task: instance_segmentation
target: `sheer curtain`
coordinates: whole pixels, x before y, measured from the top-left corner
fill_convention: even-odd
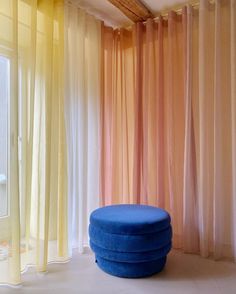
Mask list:
[[[235,23],[236,1],[223,1],[217,0],[214,5],[205,0],[200,2],[199,15],[189,7],[187,21],[187,48],[186,103],[185,163],[184,184],[184,224],[185,250],[192,252],[198,249],[204,257],[213,254],[215,259],[223,257],[235,257],[235,236],[236,232],[235,219],[236,212],[235,207],[235,109],[235,65],[234,61],[235,55]]]
[[[7,193],[9,200],[9,208],[7,214],[0,219],[0,283],[17,284],[21,282],[21,272],[31,265],[35,265],[38,271],[45,271],[48,262],[55,261],[64,261],[68,260],[67,227],[67,175],[65,149],[64,104],[64,73],[63,69],[64,45],[63,2],[50,0],[33,1],[13,0],[6,1],[0,0],[0,54],[9,60],[10,68],[10,91],[8,97],[8,128],[8,162]]]
[[[68,2],[65,7],[65,58],[66,62],[65,66],[66,86],[65,98],[66,124],[68,152],[69,192],[69,216],[68,220],[69,230],[69,247],[71,252],[72,248],[78,248],[79,252],[83,252],[84,248],[88,246],[88,225],[90,212],[99,205],[99,121],[100,109],[99,105],[100,89],[100,71],[101,49],[101,22],[97,20],[72,4]]]
[[[104,33],[104,71],[105,75],[103,83],[105,91],[101,103],[103,114],[101,118],[102,139],[102,158],[101,162],[103,170],[101,174],[101,198],[104,204],[117,203],[140,203],[154,205],[167,208],[173,216],[173,222],[176,246],[180,247],[180,236],[183,230],[182,219],[183,167],[184,143],[184,49],[183,18],[171,12],[168,19],[169,25],[162,18],[156,23],[150,18],[146,24],[140,23],[134,25],[132,31],[122,30],[118,32],[105,28]],[[175,184],[179,181],[179,185]]]
[[[236,8],[236,1],[231,1],[231,10],[230,21],[231,31],[230,29],[231,35],[230,34],[231,41],[231,45],[230,49],[231,57],[231,105],[232,111],[231,109],[232,127],[232,184],[233,182],[232,187],[233,201],[232,206],[234,212],[233,215],[233,225],[234,223],[233,232],[233,237],[232,235],[233,243],[234,259],[236,263],[236,213],[235,215],[236,207],[236,12],[235,14]]]
[[[236,11],[235,1],[221,1],[217,0],[215,6],[204,1],[201,2],[199,16],[199,118],[199,149],[196,150],[199,157],[198,186],[199,206],[199,225],[200,249],[203,255],[207,255],[213,250],[215,258],[234,254],[233,250],[235,246],[233,235],[236,229],[234,220],[236,212],[233,208],[235,201],[235,191],[233,191],[235,183],[232,170],[235,170],[235,163],[233,154],[236,150],[232,140],[235,135],[235,127],[233,121],[235,108],[233,106],[235,99],[235,67],[233,56],[235,53],[235,31],[236,29],[234,20]]]
[[[102,31],[103,41],[103,57],[104,67],[102,73],[102,86],[100,106],[101,108],[101,127],[100,131],[101,143],[101,179],[100,184],[101,204],[106,205],[114,203],[120,203],[133,202],[133,183],[132,183],[134,136],[133,130],[134,126],[134,77],[133,72],[134,68],[133,61],[132,36],[131,32],[123,29],[113,31],[113,28],[103,27]]]
[[[235,29],[235,21],[236,5],[235,0],[216,0],[214,4],[201,0],[199,9],[194,9],[190,6],[183,8],[181,15],[170,12],[166,20],[161,18],[157,21],[148,20],[146,24],[138,23],[130,31],[122,30],[120,32],[104,29],[104,70],[105,76],[102,83],[104,90],[101,102],[102,113],[101,122],[102,143],[101,164],[102,170],[100,182],[101,188],[100,195],[102,203],[145,203],[166,208],[171,213],[174,236],[174,247],[189,252],[199,253],[203,256],[213,255],[215,259],[226,257],[235,258],[236,234],[235,153],[235,82]],[[129,95],[126,91],[126,77],[129,82]],[[128,38],[125,42],[126,46],[122,45],[122,39],[124,35]],[[129,64],[124,58],[129,55]],[[124,185],[128,181],[128,190]],[[123,118],[127,115],[128,121]]]

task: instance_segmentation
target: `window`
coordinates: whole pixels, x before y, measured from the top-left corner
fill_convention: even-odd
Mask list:
[[[8,161],[9,151],[8,153],[9,145],[9,103],[10,97],[9,93],[10,71],[10,60],[5,57],[0,55],[0,217],[4,217],[8,216],[9,205],[8,204]]]

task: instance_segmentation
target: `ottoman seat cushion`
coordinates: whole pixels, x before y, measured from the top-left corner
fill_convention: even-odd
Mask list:
[[[168,213],[164,210],[159,208],[154,207],[145,205],[128,205],[124,204],[122,205],[115,205],[107,206],[97,210],[93,211],[90,217],[90,224],[103,230],[108,233],[119,234],[141,234],[152,233],[160,231],[170,226],[170,217]]]
[[[154,233],[143,234],[137,235],[130,235],[114,234],[108,233],[94,226],[90,225],[89,230],[90,238],[94,244],[105,249],[121,252],[139,252],[159,249],[160,248],[166,245],[170,242],[172,235],[172,230],[170,226],[162,231]]]

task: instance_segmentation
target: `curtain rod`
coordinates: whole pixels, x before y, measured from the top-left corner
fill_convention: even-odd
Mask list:
[[[200,1],[201,0],[196,0],[198,1],[192,1],[188,3],[182,4],[175,7],[177,8],[169,8],[171,9],[161,11],[153,20],[158,20],[160,17],[167,18],[169,13],[172,11],[175,12],[180,15],[181,13],[182,15],[182,9],[187,6],[189,5],[193,7],[195,9],[199,9]],[[207,1],[211,4],[214,4],[215,2],[215,0],[209,0]],[[147,21],[143,22],[146,23],[146,22]]]
[[[182,9],[187,6],[189,5],[193,7],[194,9],[198,9],[199,7],[200,1],[198,0],[193,2],[182,4],[183,5],[178,5],[178,9],[177,6],[175,9],[174,7],[164,10],[160,12],[159,13],[156,17],[152,18],[155,21],[160,19],[161,16],[163,19],[167,19],[168,18],[168,14],[172,11],[180,15],[182,14]],[[132,29],[133,25],[134,24],[127,26],[126,25],[125,29],[130,30]],[[146,21],[141,22],[144,24],[148,23],[147,22],[147,19]],[[215,0],[209,0],[209,2],[213,2]]]
[[[198,0],[197,1],[193,1],[188,3],[182,4],[175,8],[174,7],[172,8],[167,9],[160,12],[159,13],[156,17],[153,18],[154,21],[159,19],[161,16],[163,19],[167,19],[168,18],[168,14],[172,11],[180,15],[182,14],[182,9],[187,6],[191,6],[195,9],[199,9],[200,1]],[[209,0],[207,1],[211,4],[214,4],[215,2],[215,0]],[[126,27],[126,29],[131,29],[132,27],[132,25]],[[144,24],[145,24],[148,22],[146,21],[141,22]]]
[[[154,19],[154,20],[158,20],[160,17],[164,18],[168,17],[168,14],[172,11],[178,14],[182,14],[182,9],[187,6],[189,5],[193,7],[194,9],[198,9],[199,7],[200,2],[199,1],[195,1],[193,2],[182,4],[182,5],[175,8],[171,8],[167,10],[161,11]],[[210,0],[209,2],[211,2]]]

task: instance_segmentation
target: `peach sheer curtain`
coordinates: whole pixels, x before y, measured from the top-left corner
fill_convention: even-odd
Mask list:
[[[235,65],[236,26],[235,22],[236,0],[219,0],[212,4],[207,1],[200,1],[199,11],[190,7],[184,7],[180,16],[170,11],[167,20],[161,18],[157,21],[149,20],[144,24],[139,22],[130,30],[114,30],[103,27],[103,72],[101,108],[101,162],[100,196],[102,205],[114,203],[141,203],[159,206],[168,210],[172,217],[174,247],[206,256],[212,255],[216,258],[236,256],[236,138],[236,127],[235,86],[236,82]]]
[[[132,181],[133,177],[132,170],[133,170],[134,138],[134,79],[133,68],[134,64],[133,60],[132,37],[132,33],[124,29],[114,31],[110,28],[102,27],[103,43],[103,54],[102,58],[104,62],[104,67],[102,71],[102,83],[104,83],[102,90],[100,110],[101,114],[101,159],[100,192],[103,196],[100,202],[104,205],[114,203],[133,203],[133,185]]]

